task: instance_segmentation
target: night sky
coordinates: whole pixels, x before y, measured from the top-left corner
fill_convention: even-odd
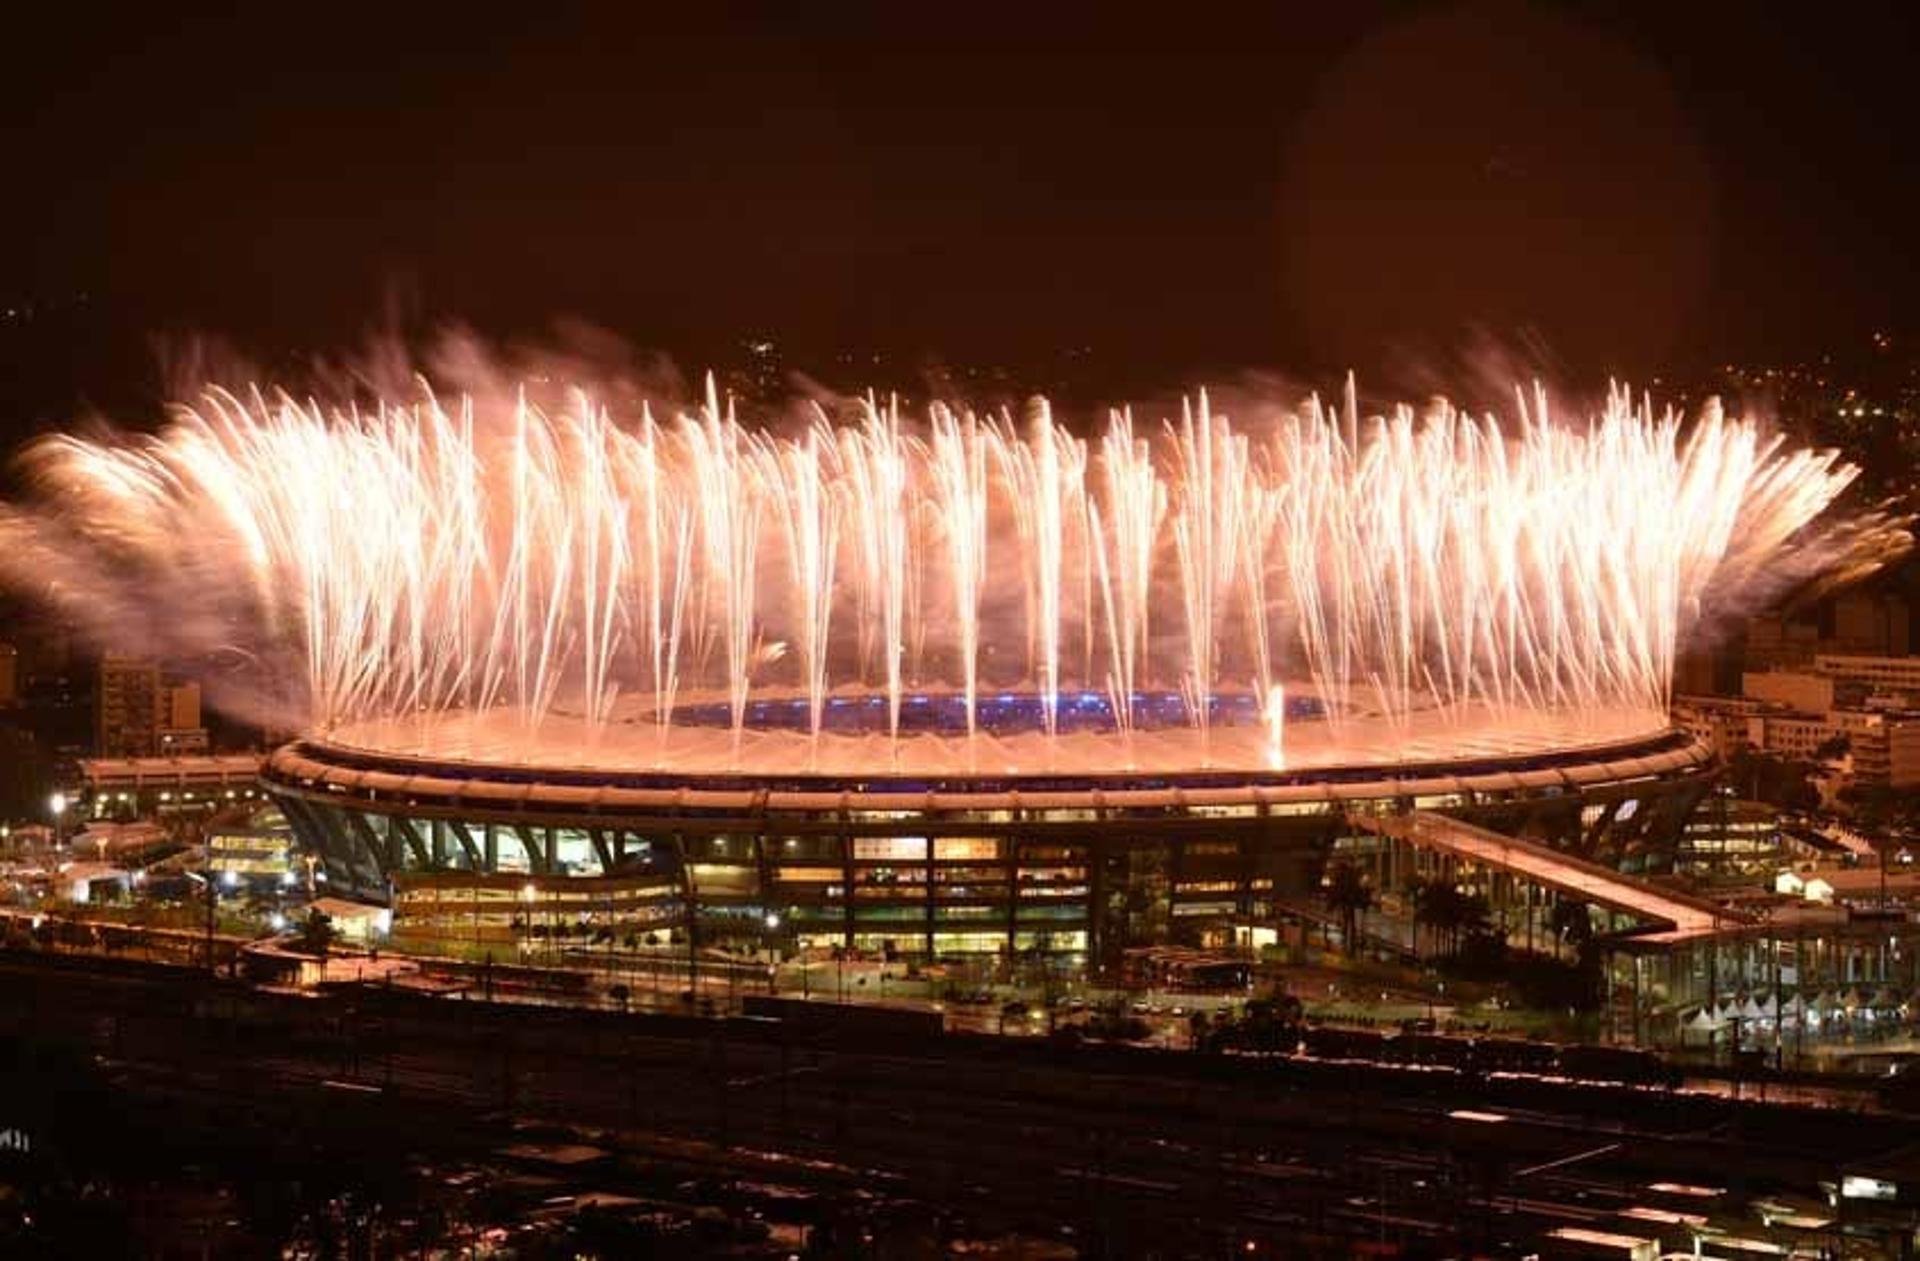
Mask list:
[[[1883,330],[1919,330],[1920,268],[1913,242],[1920,133],[1910,122],[1913,10],[1835,5],[1791,23],[1758,5],[1659,5],[1588,12],[1500,2],[1434,6],[1271,6],[1261,11],[1161,4],[1156,18],[1120,21],[1093,8],[778,4],[701,18],[667,7],[499,6],[242,6],[181,17],[160,6],[9,18],[0,104],[0,295],[6,424],[18,428],[141,385],[155,335],[218,334],[269,363],[296,350],[345,346],[389,320],[411,333],[460,319],[495,337],[542,339],[561,320],[581,319],[694,366],[735,355],[743,337],[774,339],[788,363],[850,387],[864,379],[841,355],[883,353],[889,364],[998,364],[1042,379],[1065,358],[1131,392],[1251,367],[1305,374],[1437,362],[1486,340],[1526,348],[1579,374],[1683,372],[1709,363],[1811,353]]]

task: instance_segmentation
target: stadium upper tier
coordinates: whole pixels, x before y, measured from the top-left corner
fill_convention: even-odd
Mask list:
[[[865,768],[807,769],[805,761],[761,760],[760,771],[625,767],[580,758],[574,762],[487,761],[468,746],[441,755],[397,744],[308,739],[290,744],[269,757],[263,777],[278,790],[325,800],[353,799],[448,807],[478,814],[612,815],[686,809],[821,812],[867,809],[926,811],[1103,806],[1122,810],[1238,805],[1267,806],[1490,794],[1577,793],[1591,786],[1694,772],[1711,763],[1711,752],[1682,733],[1660,728],[1582,741],[1568,724],[1554,741],[1546,731],[1433,744],[1402,743],[1399,759],[1324,759],[1286,768],[1189,766],[1185,769],[1021,769],[1017,764],[981,762],[970,772],[954,765],[929,773],[904,773],[879,756]]]
[[[645,773],[672,779],[740,777],[808,785],[839,781],[929,783],[1063,779],[1075,781],[1224,775],[1235,780],[1268,772],[1318,774],[1384,765],[1402,767],[1527,757],[1555,750],[1633,740],[1666,728],[1664,714],[1637,708],[1582,712],[1476,709],[1396,718],[1376,714],[1328,722],[1311,698],[1292,698],[1290,713],[1307,716],[1287,727],[1283,742],[1248,697],[1227,698],[1208,727],[1186,725],[1177,694],[1141,693],[1142,712],[1169,709],[1171,721],[1119,730],[1101,721],[1106,701],[1094,695],[1070,698],[1064,711],[1071,720],[1048,732],[1032,719],[1042,703],[1033,692],[996,694],[984,711],[991,721],[971,731],[955,718],[954,697],[942,692],[909,693],[902,709],[918,716],[905,734],[890,734],[884,698],[859,692],[836,699],[834,726],[813,734],[794,721],[785,697],[755,703],[770,721],[744,729],[727,725],[722,708],[696,702],[677,707],[673,725],[656,724],[650,712],[637,706],[612,723],[591,723],[574,714],[550,713],[538,728],[529,728],[509,709],[422,714],[341,724],[312,738],[332,748],[413,759],[545,771]]]

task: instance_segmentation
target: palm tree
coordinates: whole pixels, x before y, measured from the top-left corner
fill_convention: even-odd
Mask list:
[[[1415,880],[1409,890],[1416,925],[1424,924],[1429,930],[1438,954],[1451,955],[1458,952],[1463,936],[1490,932],[1491,914],[1487,899],[1480,893],[1466,893],[1453,884],[1441,879]]]
[[[1323,878],[1322,896],[1330,910],[1339,916],[1342,930],[1343,949],[1350,955],[1355,951],[1358,917],[1375,904],[1373,890],[1358,867],[1349,861],[1342,860],[1329,865]]]
[[[1439,879],[1415,877],[1407,887],[1416,933],[1415,946],[1418,950],[1418,929],[1423,925],[1428,930],[1431,944],[1439,948],[1446,940],[1454,910],[1454,893],[1452,886]]]
[[[1458,900],[1458,922],[1456,926],[1456,948],[1460,937],[1469,937],[1493,933],[1492,908],[1486,895],[1479,891],[1464,893],[1456,890],[1455,895]]]

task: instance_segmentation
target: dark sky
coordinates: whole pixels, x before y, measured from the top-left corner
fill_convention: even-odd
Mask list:
[[[1920,142],[1908,105],[1917,24],[1911,7],[1803,6],[1795,23],[1754,4],[1663,4],[1587,11],[1499,2],[1428,6],[1155,6],[1155,17],[1124,21],[1093,7],[784,3],[695,18],[702,6],[344,5],[131,6],[120,20],[41,5],[0,38],[0,305],[37,303],[34,329],[5,325],[12,413],[113,388],[95,381],[159,333],[214,332],[267,359],[296,347],[339,347],[398,309],[412,327],[456,317],[498,336],[529,336],[573,316],[697,362],[752,334],[775,337],[795,363],[834,378],[840,351],[1031,366],[1085,345],[1126,390],[1247,366],[1316,373],[1448,354],[1479,336],[1544,347],[1577,372],[1632,374],[1819,349],[1882,329],[1919,330],[1920,266],[1913,244]]]

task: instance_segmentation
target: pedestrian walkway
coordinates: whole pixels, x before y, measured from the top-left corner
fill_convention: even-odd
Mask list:
[[[1352,823],[1361,829],[1522,877],[1563,895],[1628,916],[1647,930],[1635,934],[1635,941],[1669,945],[1746,923],[1748,917],[1701,899],[1622,874],[1537,843],[1521,840],[1432,811],[1415,811],[1402,815],[1352,815]]]

